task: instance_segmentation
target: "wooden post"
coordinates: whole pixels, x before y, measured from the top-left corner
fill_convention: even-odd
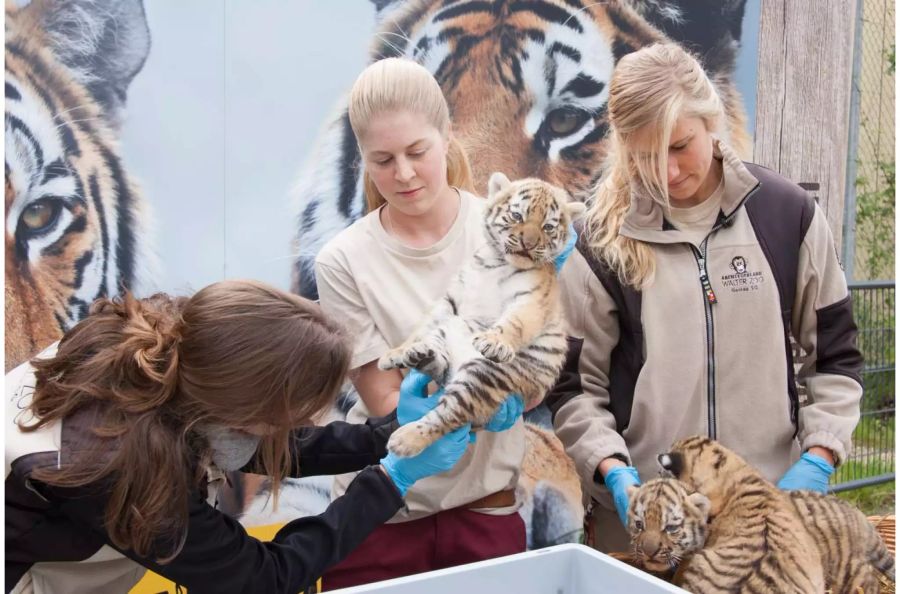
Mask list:
[[[827,216],[837,246],[841,245],[847,162],[849,114],[855,23],[858,0],[762,0],[760,14],[759,52],[754,162],[770,168],[803,185],[816,195]]]

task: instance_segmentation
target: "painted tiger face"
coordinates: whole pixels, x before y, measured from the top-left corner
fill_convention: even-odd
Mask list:
[[[512,178],[536,177],[562,187],[575,197],[583,197],[599,176],[599,166],[604,154],[603,142],[607,132],[606,105],[609,81],[618,58],[636,48],[664,39],[663,35],[625,5],[617,2],[584,3],[550,0],[536,3],[498,0],[491,2],[419,2],[406,11],[399,9],[381,25],[373,58],[400,54],[417,61],[430,70],[440,84],[451,108],[455,133],[472,158],[473,174],[482,194],[491,171],[503,171]]]
[[[371,60],[394,56],[411,58],[428,68],[439,82],[450,106],[454,134],[470,157],[476,193],[485,196],[490,173],[501,170],[514,179],[535,177],[564,188],[575,200],[585,200],[599,177],[606,154],[608,84],[616,63],[623,55],[647,45],[672,38],[698,52],[725,104],[731,146],[748,159],[750,144],[742,102],[732,81],[746,0],[611,0],[600,2],[581,0],[374,0],[377,22]],[[345,108],[324,132],[316,157],[311,161],[294,191],[298,212],[298,230],[294,247],[297,256],[292,274],[292,290],[307,297],[317,298],[314,270],[315,255],[328,240],[366,212],[360,175],[360,161]]]
[[[91,2],[34,2],[21,9],[7,6],[5,58],[5,179],[6,245],[5,366],[7,371],[47,346],[85,315],[92,300],[135,286],[137,261],[142,257],[141,223],[144,219],[141,200],[125,173],[116,147],[115,132],[127,85],[142,66],[149,49],[149,36],[140,0],[104,6]],[[97,33],[93,39],[84,31]]]
[[[488,236],[502,251],[512,265],[522,267],[532,267],[534,262],[542,263],[550,261],[562,251],[569,237],[568,229],[572,218],[584,212],[584,203],[570,201],[565,191],[546,182],[530,178],[511,182],[503,173],[495,173],[490,177],[488,202],[485,219],[485,226]]]
[[[686,487],[676,479],[660,478],[649,481],[640,487],[632,487],[629,491],[628,531],[631,538],[633,559],[649,570],[661,572],[675,569],[685,556],[692,554],[704,546],[708,532],[709,500],[701,493],[690,493]]]

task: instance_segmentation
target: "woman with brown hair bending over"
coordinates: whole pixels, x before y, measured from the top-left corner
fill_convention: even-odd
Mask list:
[[[395,413],[358,426],[339,422],[314,428],[310,421],[334,399],[351,360],[346,334],[313,303],[255,281],[224,281],[206,287],[190,298],[154,297],[97,300],[89,316],[31,362],[7,374],[6,505],[6,593],[127,592],[148,568],[195,592],[298,592],[356,547],[375,528],[401,508],[406,490],[415,480],[452,468],[470,441],[466,426],[414,458],[398,459],[384,455],[387,438],[397,426]],[[235,521],[215,509],[216,493],[229,469],[270,475],[276,491],[282,478],[362,470],[350,488],[321,515],[292,520],[267,544],[254,539]]]

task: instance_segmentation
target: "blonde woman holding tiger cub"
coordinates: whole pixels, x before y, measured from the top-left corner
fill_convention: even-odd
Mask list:
[[[404,344],[448,290],[460,267],[486,244],[484,227],[491,214],[487,201],[472,194],[469,166],[464,152],[451,133],[448,107],[438,83],[425,68],[409,60],[390,58],[373,63],[359,76],[350,93],[349,119],[361,152],[369,214],[340,233],[321,250],[316,260],[316,277],[322,309],[344,322],[356,338],[349,376],[361,398],[348,413],[348,421],[358,422],[396,410],[402,425],[412,410],[416,419],[438,407],[439,397],[425,398],[430,376],[413,370],[404,377],[398,369],[379,368],[379,358]],[[490,417],[453,470],[418,483],[406,493],[407,507],[365,540],[353,554],[323,576],[324,589],[346,587],[525,551],[526,535],[515,492],[525,452],[526,434],[522,419],[523,397],[502,391],[498,411]],[[568,239],[568,215],[562,218],[562,234],[554,225],[556,243],[522,244],[523,253],[538,253],[550,265]],[[514,186],[503,175],[492,178],[492,195]],[[349,475],[336,478],[333,496],[342,494],[353,477]],[[475,288],[489,301],[499,287],[481,286]],[[565,354],[565,335],[560,331],[559,364]],[[445,383],[450,377],[435,370],[435,379]],[[546,382],[551,387],[559,367]]]
[[[675,44],[657,44],[624,56],[615,69],[609,89],[610,154],[607,169],[589,209],[577,251],[561,274],[571,345],[569,365],[548,400],[556,429],[593,500],[593,535],[600,550],[627,550],[628,538],[623,527],[628,506],[627,488],[658,473],[656,457],[678,438],[700,433],[721,441],[780,487],[826,491],[829,476],[849,453],[851,436],[859,417],[861,360],[847,287],[823,210],[799,187],[772,171],[741,160],[726,142],[722,102],[697,60]],[[800,408],[790,342],[793,338],[805,353],[797,380],[807,388],[807,402]]]

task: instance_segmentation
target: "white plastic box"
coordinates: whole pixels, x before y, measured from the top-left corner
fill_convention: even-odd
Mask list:
[[[620,593],[637,594],[685,591],[583,545],[565,544],[538,550],[431,572],[333,591],[337,593],[430,594],[613,594]]]

